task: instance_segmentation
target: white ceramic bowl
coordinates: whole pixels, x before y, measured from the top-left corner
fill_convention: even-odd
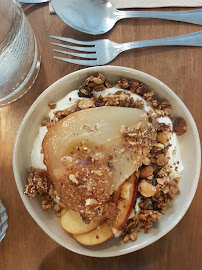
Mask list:
[[[77,71],[62,78],[53,84],[40,95],[30,108],[23,120],[20,127],[16,138],[13,155],[13,167],[16,183],[21,197],[27,210],[42,229],[53,239],[58,243],[68,249],[80,254],[96,257],[107,257],[118,256],[138,250],[156,241],[170,231],[182,218],[190,205],[195,193],[199,179],[201,162],[200,141],[196,125],[189,111],[179,98],[175,95],[173,91],[160,81],[149,75],[139,71],[123,67],[108,66],[97,67],[89,68]],[[37,136],[40,124],[49,111],[48,103],[56,102],[72,90],[78,89],[78,86],[82,84],[87,76],[94,74],[98,74],[100,72],[113,82],[117,82],[120,77],[131,79],[136,79],[146,84],[149,88],[154,90],[160,97],[168,99],[171,103],[173,116],[183,116],[187,122],[188,130],[179,140],[181,147],[181,155],[184,168],[183,174],[179,184],[181,191],[174,201],[169,207],[166,213],[154,227],[149,234],[139,233],[138,238],[135,242],[131,242],[124,244],[121,239],[113,239],[98,246],[90,247],[83,246],[78,243],[67,233],[62,228],[58,219],[52,211],[46,212],[41,209],[40,198],[30,200],[27,196],[23,194],[24,187],[27,182],[27,172],[31,165],[30,155],[34,141]]]

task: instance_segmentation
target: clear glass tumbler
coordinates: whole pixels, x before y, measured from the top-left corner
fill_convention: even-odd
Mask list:
[[[8,227],[7,222],[8,216],[7,218],[6,210],[1,201],[0,202],[0,242],[2,241],[5,236],[7,227]]]
[[[26,17],[18,1],[16,0],[0,0],[0,106],[13,102],[19,98],[28,91],[36,79],[40,68],[40,57],[36,40],[34,34]]]

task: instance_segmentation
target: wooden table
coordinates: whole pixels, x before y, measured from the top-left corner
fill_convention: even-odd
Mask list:
[[[0,109],[0,198],[6,207],[9,218],[7,234],[0,246],[0,270],[28,270],[65,269],[71,270],[128,269],[145,270],[162,269],[173,270],[177,269],[190,270],[197,270],[202,269],[202,212],[201,208],[202,202],[202,182],[200,182],[192,204],[182,220],[175,228],[160,240],[144,249],[124,256],[112,258],[91,258],[75,254],[60,246],[41,230],[26,210],[17,191],[12,169],[12,154],[15,137],[20,124],[26,112],[41,92],[54,82],[63,76],[84,67],[53,60],[53,55],[50,35],[58,35],[85,40],[98,38],[74,30],[67,26],[55,15],[49,15],[47,3],[40,5],[23,5],[26,14],[34,30],[41,49],[42,60],[40,73],[32,89],[18,101]],[[202,48],[180,47],[164,47],[159,48],[148,48],[125,52],[110,64],[133,68],[151,74],[165,83],[181,98],[192,114],[197,124],[200,135],[202,136],[202,106]],[[190,33],[195,31],[202,30],[202,26],[191,25],[183,23],[150,19],[128,19],[117,23],[113,30],[99,38],[109,38],[116,42],[123,42],[158,38]]]

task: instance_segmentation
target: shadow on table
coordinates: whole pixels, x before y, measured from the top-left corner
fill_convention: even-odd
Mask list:
[[[48,3],[41,3],[37,4],[22,4],[22,7],[24,12],[26,16],[35,11],[39,9],[40,8],[41,8],[46,5],[48,5]]]
[[[109,258],[100,258],[88,257],[76,254],[60,246],[57,247],[48,254],[43,260],[40,265],[38,269],[41,270],[50,270],[48,269],[54,270],[58,269],[63,270],[63,269],[74,270],[109,270],[107,269],[114,270],[126,270],[124,269],[131,270],[142,270],[159,269],[158,267],[164,265],[167,260],[162,254],[162,242],[161,245],[159,241],[148,247],[133,253],[122,256]],[[156,254],[161,254],[161,256],[154,256],[154,249]]]

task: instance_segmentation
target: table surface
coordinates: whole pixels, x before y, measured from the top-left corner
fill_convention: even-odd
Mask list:
[[[0,269],[10,270],[57,269],[79,270],[120,269],[134,269],[138,270],[165,269],[170,270],[180,269],[187,270],[192,269],[197,270],[202,269],[202,220],[201,215],[202,195],[202,181],[199,182],[198,188],[192,203],[186,214],[177,226],[163,238],[146,248],[130,254],[113,258],[94,258],[78,255],[60,246],[41,230],[26,210],[18,193],[12,170],[12,154],[15,137],[20,124],[26,112],[38,96],[51,84],[63,76],[84,67],[54,60],[53,55],[50,35],[59,35],[84,40],[96,39],[96,37],[81,33],[64,24],[56,15],[50,15],[48,11],[48,4],[34,5],[23,4],[23,8],[33,28],[41,49],[42,60],[40,73],[33,87],[22,98],[10,105],[0,109],[0,198],[6,207],[9,218],[7,234],[0,246]],[[166,84],[178,95],[188,108],[196,121],[200,136],[202,136],[202,106],[202,48],[186,47],[161,47],[140,49],[124,52],[110,64],[133,68],[150,74],[159,79]],[[113,30],[98,38],[108,38],[116,42],[124,42],[159,38],[183,34],[201,30],[202,26],[154,19],[129,19],[118,22]]]

